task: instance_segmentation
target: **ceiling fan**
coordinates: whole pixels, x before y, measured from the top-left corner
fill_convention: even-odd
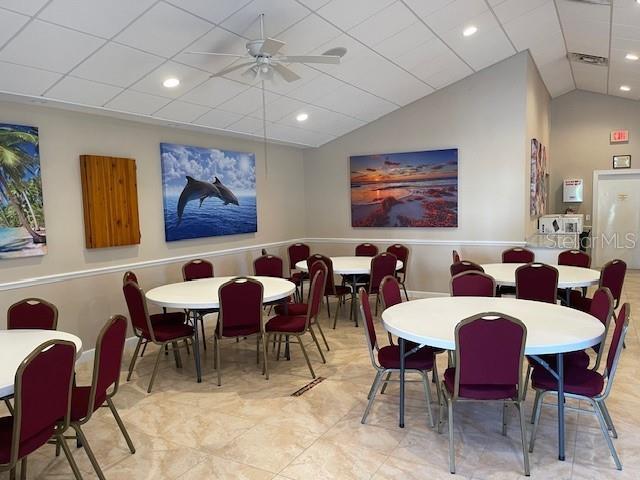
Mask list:
[[[285,65],[298,63],[309,64],[339,64],[342,58],[346,53],[346,49],[341,47],[331,49],[321,55],[283,55],[279,53],[286,43],[272,38],[264,38],[264,14],[259,14],[261,39],[246,42],[247,53],[243,55],[215,52],[188,51],[184,53],[200,55],[220,56],[233,57],[239,59],[251,59],[248,61],[234,64],[214,74],[213,77],[219,77],[240,69],[247,67],[242,76],[252,78],[253,81],[273,79],[274,73],[289,83],[302,78],[296,73]]]

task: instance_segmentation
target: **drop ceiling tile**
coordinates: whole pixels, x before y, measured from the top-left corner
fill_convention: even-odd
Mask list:
[[[105,107],[115,110],[146,115],[150,115],[152,114],[167,104],[170,100],[166,98],[128,90],[126,90],[106,104]]]
[[[574,22],[579,23],[584,21],[607,22],[610,20],[611,7],[608,5],[599,5],[592,2],[578,2],[574,0],[556,0],[561,20],[563,23],[568,22]]]
[[[605,67],[581,64],[582,63],[572,62],[572,67],[576,84],[576,88],[605,94],[607,93],[607,85],[608,69]]]
[[[354,117],[364,121],[370,122],[398,108],[397,105],[368,93],[350,85],[343,84],[340,88],[329,94],[315,100],[313,104],[322,107]]]
[[[294,99],[286,97],[280,97],[266,105],[266,117],[268,121],[272,122],[281,120],[286,117],[295,120],[295,116],[300,113],[309,109],[309,105]],[[262,107],[260,106],[250,113],[252,117],[262,119]]]
[[[479,16],[483,13],[487,12],[488,8],[484,0],[455,0],[455,1],[429,15],[424,18],[425,22],[439,35],[443,35],[455,28],[459,29],[461,35],[463,27],[471,20]]]
[[[215,28],[192,44],[183,51],[211,52],[240,55],[247,55],[246,44],[246,39],[220,28]],[[233,57],[190,54],[182,52],[175,57],[175,61],[198,68],[205,70],[211,73],[216,73],[237,60]]]
[[[203,18],[213,23],[219,23],[251,2],[251,0],[217,0],[213,2],[210,0],[166,0],[166,1],[195,15]]]
[[[363,68],[357,85],[365,90],[399,105],[405,105],[432,92],[433,89],[414,76],[385,61],[386,65],[383,67],[374,65],[367,69]]]
[[[184,95],[181,99],[188,102],[210,107],[215,107],[224,102],[232,98],[248,88],[247,86],[221,77],[214,77],[197,87],[193,90]]]
[[[423,19],[427,16],[452,4],[456,1],[454,0],[427,0],[429,1],[421,0],[403,0],[419,17]]]
[[[317,10],[317,14],[321,16],[343,30],[349,30],[381,10],[391,4],[395,0],[334,0]]]
[[[119,44],[109,42],[94,54],[73,70],[72,75],[91,80],[98,81],[122,87],[126,87],[140,79],[162,63],[162,58]]]
[[[280,51],[285,54],[294,55],[301,55],[306,54],[340,36],[343,33],[321,18],[315,15],[310,15],[278,35],[278,39],[288,44]]]
[[[293,0],[255,0],[220,24],[225,28],[237,34],[249,39],[256,39],[260,38],[260,28],[259,15],[264,13],[264,25],[265,37],[276,37],[281,32],[309,14],[309,10]]]
[[[291,92],[307,84],[322,74],[321,72],[313,69],[303,64],[292,64],[288,67],[301,77],[301,78],[293,82],[287,82],[281,79],[275,78],[264,86],[269,91],[283,95],[287,95]]]
[[[612,40],[612,48],[618,50],[624,50],[628,52],[640,52],[640,40],[635,40],[627,38],[613,37]]]
[[[164,57],[171,57],[213,28],[212,24],[168,4],[160,2],[138,19],[115,38],[119,42]]]
[[[211,76],[207,73],[184,65],[169,61],[163,64],[131,87],[134,90],[155,95],[173,98],[178,98],[195,87],[207,80]],[[180,84],[174,88],[165,88],[162,83],[169,78],[176,78],[180,80]]]
[[[525,15],[538,8],[550,4],[553,9],[555,17],[555,8],[553,5],[553,0],[507,0],[495,5],[493,9],[500,22],[504,24],[521,16]]]
[[[254,133],[262,135],[263,124],[262,120],[246,116],[226,127],[226,128],[232,131],[243,133],[255,134]]]
[[[374,46],[384,42],[389,38],[400,32],[405,30],[418,21],[413,13],[401,2],[395,2],[385,7],[362,22],[350,29],[349,33],[357,38],[364,43],[370,46]]]
[[[225,102],[219,105],[219,108],[226,111],[243,115],[247,115],[257,110],[262,110],[262,92],[260,88],[251,87]],[[280,96],[265,90],[265,98],[266,102],[273,102]]]
[[[103,44],[104,40],[78,32],[46,23],[35,19],[30,23],[8,43],[0,53],[0,60],[16,63],[62,73],[67,72]]]
[[[178,122],[191,123],[198,118],[205,114],[209,109],[206,107],[179,101],[173,101],[153,114],[155,115],[153,116]]]
[[[621,24],[635,26],[640,25],[640,9],[636,3],[632,1],[627,2],[626,0],[618,1],[613,3],[613,24]]]
[[[97,106],[102,106],[111,99],[121,92],[122,88],[90,81],[73,77],[67,76],[45,93],[45,97],[84,105]]]
[[[30,17],[5,10],[0,10],[0,47],[3,45],[26,24]]]
[[[531,44],[528,47],[533,58],[537,65],[542,65],[557,59],[566,58],[566,51],[564,43],[564,38],[561,32],[547,37],[541,41]]]
[[[636,26],[621,24],[616,24],[612,24],[613,30],[612,36],[615,38],[626,39],[630,39],[636,41],[640,41],[640,24]]]
[[[539,72],[548,90],[552,97],[556,97],[575,89],[575,85],[573,79],[569,62],[566,58],[560,58],[556,60],[545,64],[538,65]]]
[[[620,77],[614,74],[611,78],[609,85],[609,94],[620,97],[635,100],[640,99],[640,77],[630,78],[626,76]],[[631,91],[620,91],[620,85],[625,85],[630,87]]]
[[[37,17],[41,19],[87,33],[106,38],[110,38],[119,32],[155,2],[155,0],[111,0],[107,1],[101,0],[52,0]]]
[[[237,122],[243,118],[241,115],[217,109],[212,109],[194,121],[195,124],[216,128],[225,128],[232,124]]]
[[[409,68],[420,62],[420,58],[424,56],[424,47],[425,43],[434,38],[434,34],[420,21],[416,22],[383,41],[376,43],[373,47],[376,51],[387,58],[391,58],[405,68]],[[407,66],[408,55],[405,59],[405,64],[399,61],[400,57],[405,55],[409,52],[413,52],[417,60],[408,67]]]
[[[450,48],[437,38],[435,38],[424,44],[419,58],[409,51],[407,55],[412,54],[410,59],[412,64],[418,61],[414,66],[410,68],[410,71],[434,88],[440,88],[474,72],[465,64]],[[401,56],[398,61],[401,63],[405,60]]]
[[[577,20],[566,21],[561,17],[564,33],[569,51],[601,56],[607,57],[609,48],[609,22],[597,22],[586,20],[575,21]]]
[[[316,10],[327,4],[330,0],[299,0],[299,4],[300,3],[306,6],[310,9],[312,10]]]
[[[0,7],[4,8],[31,16],[35,15],[47,2],[49,0],[0,0]]]
[[[48,88],[61,78],[61,74],[44,71],[18,65],[0,62],[0,91],[11,93],[30,95],[40,95]]]
[[[308,105],[294,110],[289,114],[279,120],[278,123],[295,127],[328,134],[334,136],[339,136],[362,126],[367,123],[340,113],[334,112],[318,107]],[[309,117],[305,122],[297,122],[296,117],[300,113],[307,113]]]
[[[315,146],[331,140],[333,136],[300,128],[290,126],[277,123],[269,124],[267,128],[267,136],[271,139],[306,145],[311,146]]]
[[[289,92],[286,96],[308,103],[313,103],[318,98],[322,97],[340,89],[345,83],[325,74],[320,74],[312,80]]]

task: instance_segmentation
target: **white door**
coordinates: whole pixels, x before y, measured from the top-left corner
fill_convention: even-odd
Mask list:
[[[640,268],[640,172],[624,174],[598,174],[597,187],[596,222],[592,234],[595,256],[595,266],[599,267],[608,261],[616,258],[624,260],[629,268],[636,269]]]

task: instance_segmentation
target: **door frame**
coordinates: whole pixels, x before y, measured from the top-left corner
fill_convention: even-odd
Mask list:
[[[598,231],[598,189],[599,181],[607,177],[616,176],[614,177],[635,176],[640,176],[640,169],[620,169],[598,170],[593,170],[592,199],[592,228],[591,232],[592,254],[594,266],[599,267],[602,265],[598,258],[599,252],[599,243],[594,236]]]

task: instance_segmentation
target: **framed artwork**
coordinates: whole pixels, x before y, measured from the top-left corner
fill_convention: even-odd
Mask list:
[[[0,259],[45,255],[47,251],[40,165],[38,127],[6,124],[0,124]]]
[[[383,154],[350,156],[351,199],[352,227],[458,227],[458,149],[437,150]]]
[[[160,143],[162,172],[165,236],[167,241],[227,235],[245,234],[257,231],[255,154],[251,153],[165,143]]]
[[[613,168],[615,169],[626,168],[631,168],[631,155],[615,155],[617,156],[613,156]]]
[[[530,177],[530,213],[531,217],[535,217],[546,214],[548,194],[548,171],[546,147],[536,139],[531,139],[531,153],[530,164],[531,168]]]

